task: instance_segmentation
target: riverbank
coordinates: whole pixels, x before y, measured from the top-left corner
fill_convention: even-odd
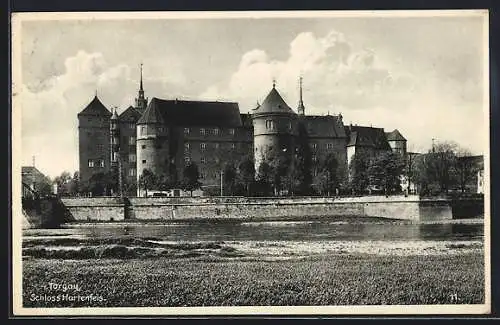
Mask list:
[[[360,254],[323,254],[310,257],[285,260],[262,260],[257,257],[246,260],[205,256],[179,259],[165,257],[154,259],[104,259],[60,260],[31,258],[23,259],[23,302],[26,307],[68,307],[87,306],[102,307],[209,306],[234,306],[339,305],[452,304],[484,304],[484,254],[475,252],[455,255],[414,255],[408,256]],[[93,301],[56,301],[57,295],[65,294],[98,297]],[[71,289],[66,292],[48,289],[49,283],[73,284],[79,291]]]

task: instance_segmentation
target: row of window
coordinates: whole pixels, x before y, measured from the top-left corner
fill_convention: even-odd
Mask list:
[[[269,130],[273,130],[277,129],[277,124],[275,120],[266,120],[266,129]],[[292,123],[290,120],[288,123],[288,129],[291,130],[292,128]]]
[[[332,149],[334,148],[334,144],[332,143],[327,143],[326,145],[326,149]],[[318,148],[318,147],[317,143],[312,143],[311,146],[312,149],[315,150]]]
[[[218,128],[200,128],[200,130],[199,134],[202,135],[217,135],[221,134],[221,130]],[[191,128],[186,127],[185,129],[184,127],[184,134],[187,135],[191,134]],[[234,135],[235,133],[235,129],[233,128],[228,129],[228,135]]]
[[[189,151],[191,148],[191,144],[187,142],[185,142],[184,147],[185,151]],[[201,150],[206,150],[207,148],[208,147],[206,143],[200,143],[200,145],[199,145]],[[218,149],[220,148],[220,144],[218,143],[213,143],[213,149]],[[232,149],[236,149],[236,143],[230,143],[230,148]]]
[[[104,160],[100,159],[89,159],[88,162],[88,166],[89,168],[93,168],[98,167],[96,168],[101,168],[105,167]]]

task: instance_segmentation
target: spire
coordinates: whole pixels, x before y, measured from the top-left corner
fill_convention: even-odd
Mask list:
[[[140,68],[140,91],[143,91],[143,82],[142,73],[142,69],[143,65],[141,61]]]
[[[273,79],[272,88],[275,89],[276,84],[276,80],[274,77]]]
[[[136,108],[143,110],[146,108],[148,100],[144,97],[143,80],[143,64],[141,61],[140,66],[140,87],[138,92],[138,96],[135,101],[136,101]]]
[[[299,78],[299,101],[298,108],[297,110],[299,115],[305,115],[305,108],[303,102],[303,96],[302,85],[302,81],[303,79],[301,75]]]

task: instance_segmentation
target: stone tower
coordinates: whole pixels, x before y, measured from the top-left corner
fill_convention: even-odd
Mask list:
[[[271,164],[281,158],[290,158],[294,151],[294,137],[296,133],[297,115],[285,102],[276,89],[274,82],[272,89],[262,103],[252,110],[251,114],[251,118],[254,130],[254,154],[255,168],[258,173],[261,162],[265,161]]]
[[[168,130],[154,98],[150,103],[137,123],[137,131],[136,144],[137,158],[136,165],[138,186],[137,187],[137,195],[142,196],[145,194],[138,181],[146,168],[158,176],[163,174],[167,174],[168,170],[169,153],[168,138]]]
[[[110,121],[111,113],[102,103],[98,98],[96,94],[92,101],[77,115],[78,119],[79,158],[79,167],[80,177],[82,182],[87,182],[93,175],[109,171],[110,165]]]
[[[407,141],[401,134],[397,129],[396,129],[391,132],[387,133],[386,136],[388,142],[393,152],[396,152],[404,156],[406,155],[407,151]]]
[[[144,97],[143,81],[142,74],[142,68],[143,64],[141,62],[140,69],[140,87],[138,92],[138,96],[135,100],[135,104],[136,108],[140,110],[142,112],[144,112],[147,107],[148,103],[148,99]]]

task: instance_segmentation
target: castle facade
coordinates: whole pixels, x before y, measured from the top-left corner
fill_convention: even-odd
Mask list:
[[[381,128],[344,125],[341,115],[307,115],[302,96],[302,80],[300,84],[300,99],[295,111],[281,97],[274,83],[266,98],[248,113],[240,113],[238,104],[234,102],[171,100],[160,99],[155,97],[150,100],[144,96],[141,68],[140,86],[134,106],[130,106],[119,114],[115,109],[109,110],[96,95],[78,115],[79,153],[79,167],[81,182],[87,181],[95,174],[108,172],[118,165],[127,184],[137,183],[142,172],[147,168],[156,174],[169,174],[180,179],[185,165],[189,162],[196,162],[200,173],[202,188],[217,187],[225,164],[233,163],[236,167],[243,157],[250,155],[254,158],[256,171],[263,161],[271,161],[280,156],[291,157],[297,149],[296,144],[300,132],[305,133],[311,154],[313,185],[319,182],[319,166],[329,154],[334,154],[338,162],[340,173],[346,177],[349,163],[356,152],[367,151],[371,153],[390,150],[406,154],[406,140],[398,130],[387,133]],[[142,192],[138,190],[137,195],[142,196]]]

